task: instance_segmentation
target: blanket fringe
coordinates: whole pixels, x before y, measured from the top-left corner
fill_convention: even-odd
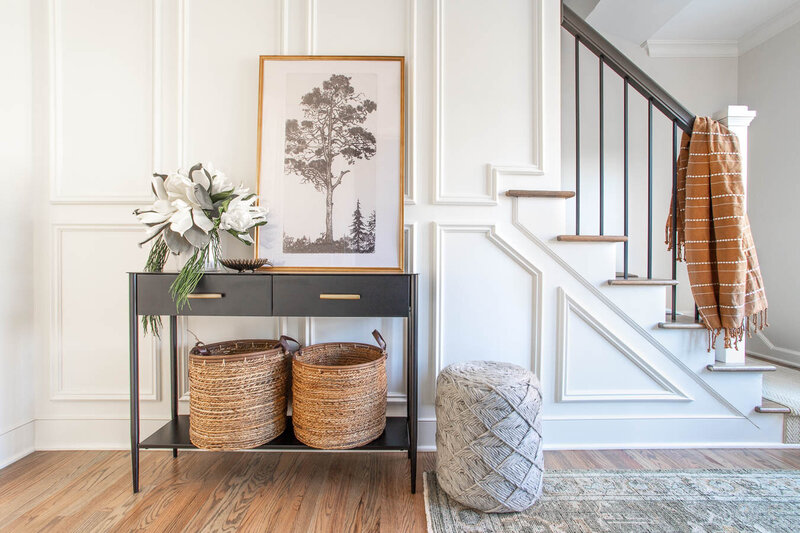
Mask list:
[[[665,228],[665,243],[667,246],[667,251],[671,251],[675,245],[672,241],[672,227],[671,229],[672,220],[671,213],[668,218],[668,222]],[[677,240],[677,249],[676,258],[678,262],[684,261],[685,257],[685,247],[684,243],[681,238],[679,232],[676,236]]]
[[[744,318],[741,325],[735,328],[727,328],[707,329],[707,342],[708,340],[707,351],[710,352],[715,345],[720,334],[724,335],[724,348],[739,350],[739,342],[743,340],[745,332],[750,339],[753,334],[769,326],[767,319],[767,308]]]

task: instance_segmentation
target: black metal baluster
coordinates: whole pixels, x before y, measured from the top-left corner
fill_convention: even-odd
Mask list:
[[[648,207],[647,215],[648,217],[647,256],[647,278],[652,280],[653,233],[653,197],[652,193],[653,185],[653,129],[652,125],[653,117],[653,101],[649,98],[648,105]]]
[[[624,209],[624,235],[627,237],[629,233],[629,158],[628,133],[628,120],[629,116],[628,95],[628,87],[629,83],[626,77],[624,83],[623,135],[624,147]],[[629,244],[627,238],[623,245],[624,260],[623,269],[623,275],[624,279],[628,279],[629,275],[628,266],[629,268]]]
[[[672,138],[673,143],[672,158],[673,164],[672,187],[673,191],[672,210],[672,226],[671,230],[672,250],[672,279],[677,280],[677,233],[678,201],[677,202],[678,191],[677,178],[678,166],[677,122],[673,119]],[[674,323],[677,318],[677,312],[676,308],[677,298],[677,285],[671,286],[671,319]]]
[[[599,234],[604,235],[604,76],[604,56],[599,56]]]
[[[580,64],[579,60],[580,50],[580,39],[576,34],[575,39],[575,133],[576,145],[575,168],[575,189],[576,194],[575,211],[576,221],[575,234],[580,235],[580,95],[579,74]]]

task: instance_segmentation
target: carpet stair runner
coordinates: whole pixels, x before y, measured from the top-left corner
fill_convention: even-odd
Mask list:
[[[791,444],[800,444],[800,370],[782,366],[776,364],[776,371],[763,374],[763,397],[767,400],[784,406],[791,410],[789,414],[784,415],[784,443]],[[756,361],[760,361],[753,358],[747,358]]]

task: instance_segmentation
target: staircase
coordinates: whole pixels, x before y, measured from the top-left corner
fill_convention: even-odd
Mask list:
[[[664,433],[659,439],[668,444],[692,443],[761,445],[781,442],[783,407],[761,401],[762,373],[776,370],[772,365],[716,361],[714,349],[708,350],[706,333],[696,308],[679,313],[680,264],[673,249],[668,262],[656,260],[667,253],[661,239],[663,218],[654,229],[654,112],[671,122],[671,193],[677,190],[678,133],[691,131],[694,116],[569,8],[563,5],[562,28],[572,36],[575,49],[574,190],[507,188],[499,203],[510,211],[510,223],[491,228],[489,239],[522,254],[521,262],[558,278],[543,293],[552,295],[551,304],[560,318],[555,340],[555,368],[545,368],[547,360],[534,365],[541,376],[555,375],[556,388],[548,408],[547,431],[558,433],[557,441],[569,441],[569,432],[576,429],[566,421],[580,419],[583,430],[605,432],[608,447],[615,446],[614,431],[625,434],[628,445],[636,443],[628,436],[639,431],[652,442],[652,432]],[[620,77],[623,85],[622,213],[609,213],[605,194],[609,176],[605,173],[605,106],[603,77],[610,72]],[[597,180],[587,181],[582,173],[581,98],[580,72],[586,49],[596,57],[600,81],[597,98],[599,119]],[[630,170],[629,95],[633,90],[647,101],[647,175],[635,177]],[[593,359],[592,354],[601,341],[623,356],[613,363],[620,367],[619,383],[595,388],[587,377],[594,365],[606,365]],[[646,179],[643,196],[631,194],[633,179]],[[647,232],[632,232],[634,217],[646,217]],[[596,212],[600,218],[592,221],[593,231],[587,233],[586,212]],[[600,204],[587,210],[587,187],[598,193],[588,198]],[[620,232],[606,232],[611,219],[621,222]],[[670,265],[666,275],[655,275],[662,264]],[[554,214],[542,225],[541,213]],[[580,408],[591,401],[597,409]],[[632,273],[632,262],[642,269]],[[583,336],[571,334],[572,327]]]

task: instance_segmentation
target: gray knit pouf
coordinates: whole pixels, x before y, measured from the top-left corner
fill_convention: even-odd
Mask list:
[[[541,393],[538,380],[534,374],[519,366],[507,363],[478,361],[449,365],[437,377],[436,402],[437,479],[439,484],[450,497],[466,506],[486,512],[516,512],[525,510],[537,501],[541,495],[543,471]]]

